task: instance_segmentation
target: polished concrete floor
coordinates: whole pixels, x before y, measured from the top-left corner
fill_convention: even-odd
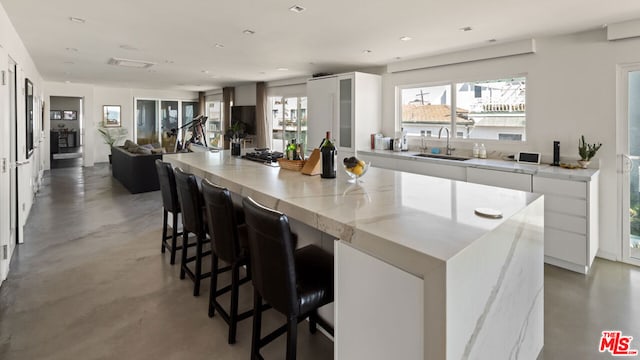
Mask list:
[[[208,281],[204,283],[201,297],[192,297],[192,282],[178,279],[179,268],[168,264],[168,254],[160,254],[161,204],[159,192],[131,195],[111,176],[108,164],[90,168],[72,168],[54,169],[45,178],[45,184],[38,195],[25,229],[25,244],[19,246],[12,259],[10,275],[0,289],[0,359],[248,359],[251,321],[240,322],[237,345],[229,346],[226,342],[227,325],[220,317],[207,318]],[[586,276],[545,265],[545,345],[540,359],[611,359],[609,355],[597,352],[601,330],[619,330],[634,337],[632,348],[640,348],[640,268],[598,259],[591,274]],[[299,330],[298,352],[300,359],[333,359],[332,342],[320,334],[310,335],[303,322]],[[283,359],[284,339],[280,339],[263,350],[266,359]],[[274,328],[283,319],[272,311],[266,314],[266,328]],[[251,305],[250,288],[245,284],[241,309]]]

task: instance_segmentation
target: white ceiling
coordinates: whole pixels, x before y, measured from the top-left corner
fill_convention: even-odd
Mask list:
[[[640,0],[449,0],[439,1],[417,0],[373,1],[335,0],[312,1],[308,0],[175,0],[0,0],[45,80],[146,88],[204,90],[248,82],[267,81],[305,76],[319,72],[339,72],[384,65],[395,61],[486,45],[491,38],[499,42],[595,29],[605,24],[640,18]],[[150,61],[158,64],[148,69],[137,69],[118,67],[107,64],[111,57]],[[303,6],[307,10],[299,14],[288,10],[293,5]],[[83,24],[70,21],[70,16],[85,19]],[[255,30],[255,35],[242,34],[245,29]],[[458,29],[471,26],[473,31],[463,32]],[[412,37],[411,41],[399,41],[402,36]]]

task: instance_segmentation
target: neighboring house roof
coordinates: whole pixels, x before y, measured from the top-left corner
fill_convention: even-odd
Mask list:
[[[436,105],[428,104],[424,105],[416,104],[404,104],[402,110],[402,121],[406,123],[427,124],[447,124],[451,123],[451,107],[448,105]],[[456,111],[456,123],[463,125],[473,125],[475,122],[459,115],[468,114],[468,110],[457,108]]]

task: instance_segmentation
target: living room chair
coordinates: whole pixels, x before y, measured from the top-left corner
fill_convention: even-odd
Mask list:
[[[280,212],[264,207],[250,198],[243,198],[243,205],[246,217],[252,281],[254,288],[253,326],[251,350],[251,360],[263,359],[259,352],[261,348],[283,334],[287,334],[286,360],[296,360],[297,323],[309,317],[310,333],[315,333],[317,325],[321,325],[326,331],[333,335],[333,329],[317,315],[317,308],[332,302],[334,298],[333,271],[333,256],[312,244],[296,250],[294,238],[291,232],[287,216]],[[286,324],[261,338],[261,322],[263,307],[263,300],[288,318]]]

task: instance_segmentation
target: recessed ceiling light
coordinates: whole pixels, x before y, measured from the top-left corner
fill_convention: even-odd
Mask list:
[[[118,66],[136,68],[148,68],[154,65],[155,65],[155,63],[147,61],[139,60],[135,60],[119,58],[111,58],[108,62],[108,64]]]
[[[224,45],[219,43],[216,43],[215,46],[217,48],[224,48]]]
[[[130,45],[125,44],[118,46],[122,49],[129,50],[138,50],[137,48]]]
[[[153,69],[148,69],[147,72],[152,73],[156,73],[157,71]]]
[[[67,80],[64,82],[67,84],[71,83],[71,81]]]
[[[300,13],[306,10],[305,8],[299,5],[295,5],[291,7],[290,6],[289,10],[296,13]]]
[[[398,56],[399,57],[395,57],[395,60],[399,60],[402,58]]]
[[[489,39],[488,42],[491,43],[497,42],[497,40],[495,39]]]
[[[400,40],[403,41],[408,41],[412,40],[412,38],[408,36],[404,36],[400,37]]]
[[[372,53],[372,51],[367,49],[366,49],[361,52],[364,54],[368,54]]]
[[[281,67],[276,69],[279,71],[286,71],[290,70],[287,68]]]
[[[69,47],[64,50],[68,51],[73,52],[78,52],[78,49],[77,48]]]
[[[243,29],[243,34],[247,35],[251,35],[255,34],[255,31],[249,29],[245,29],[244,31]]]
[[[167,64],[172,64],[175,62],[171,60],[165,60],[164,62]]]
[[[69,20],[76,23],[84,24],[86,21],[85,19],[76,17],[69,17]]]
[[[474,30],[471,28],[473,27],[467,26],[465,27],[463,27],[458,30],[465,32],[466,32]]]
[[[207,70],[202,70],[201,72],[205,74],[208,74],[210,72]]]

